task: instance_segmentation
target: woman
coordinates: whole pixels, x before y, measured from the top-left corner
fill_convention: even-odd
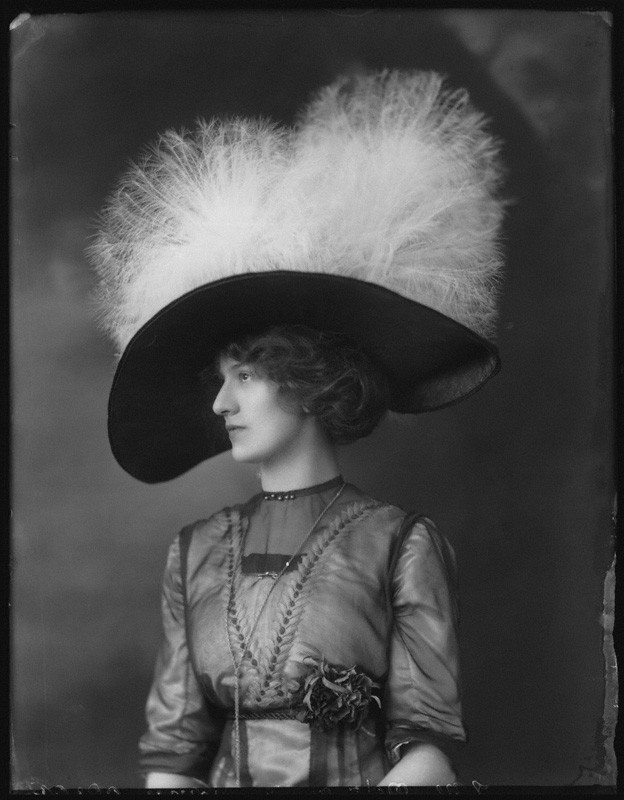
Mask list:
[[[108,210],[95,252],[104,283],[108,324],[123,350],[109,404],[109,433],[115,457],[128,472],[149,483],[169,479],[231,446],[234,459],[260,465],[261,493],[184,529],[171,546],[163,587],[164,638],[147,707],[148,730],[141,741],[142,766],[149,788],[190,786],[431,785],[453,781],[452,748],[465,739],[459,702],[453,553],[431,521],[366,496],[341,478],[335,447],[369,434],[388,409],[411,414],[457,401],[478,389],[499,367],[497,351],[487,338],[494,314],[493,281],[500,263],[495,239],[500,221],[498,148],[464,93],[444,90],[438,75],[385,73],[340,81],[323,91],[291,132],[244,120],[202,126],[195,135],[167,135],[124,182]]]

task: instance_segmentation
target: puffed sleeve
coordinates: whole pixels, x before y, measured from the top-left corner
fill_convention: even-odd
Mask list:
[[[218,709],[209,707],[200,688],[190,659],[185,626],[183,584],[180,567],[180,537],[191,532],[186,528],[174,541],[169,550],[162,588],[162,616],[163,636],[156,663],[153,681],[146,705],[148,731],[139,739],[140,765],[142,773],[155,772],[177,773],[207,781],[211,765],[218,748],[224,723]]]
[[[389,673],[385,688],[384,705],[387,723],[386,746],[391,762],[395,763],[400,759],[402,746],[414,742],[428,742],[436,745],[452,758],[457,744],[466,741],[466,736],[461,717],[457,632],[458,616],[456,589],[455,557],[451,546],[430,520],[420,516],[413,523],[400,544],[392,577],[391,590],[394,617],[389,654]]]

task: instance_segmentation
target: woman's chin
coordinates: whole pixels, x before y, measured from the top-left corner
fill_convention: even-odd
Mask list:
[[[247,449],[233,445],[231,451],[233,460],[239,463],[259,463],[263,460],[261,456],[252,452]]]

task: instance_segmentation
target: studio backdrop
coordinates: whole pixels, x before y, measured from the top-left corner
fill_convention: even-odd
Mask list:
[[[96,215],[122,171],[159,132],[218,115],[263,116],[288,125],[313,92],[343,74],[383,68],[433,69],[446,74],[451,85],[468,88],[474,103],[492,118],[507,167],[506,263],[499,331],[502,372],[474,397],[434,414],[389,419],[368,438],[341,450],[342,473],[366,493],[433,518],[455,547],[459,571],[462,696],[469,741],[458,763],[458,783],[481,785],[615,785],[616,668],[611,635],[613,616],[613,312],[610,17],[602,12],[405,10],[148,13],[101,13],[19,17],[12,23],[11,132],[12,265],[12,719],[14,788],[141,786],[136,754],[160,631],[160,583],[169,544],[181,527],[259,490],[254,468],[234,464],[228,452],[165,484],[143,485],[122,471],[110,453],[106,432],[107,402],[116,356],[96,325],[92,296],[95,280],[84,253],[97,227]]]

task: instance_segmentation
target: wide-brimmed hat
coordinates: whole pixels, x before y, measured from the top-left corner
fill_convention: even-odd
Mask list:
[[[124,178],[103,214],[100,234],[90,250],[102,279],[101,295],[102,319],[121,351],[109,401],[109,437],[115,458],[128,473],[148,483],[170,480],[231,446],[222,421],[210,413],[213,397],[199,375],[231,340],[278,325],[294,324],[345,334],[386,373],[391,387],[391,411],[417,413],[452,404],[475,392],[500,366],[493,336],[500,257],[498,239],[503,205],[497,195],[501,177],[498,144],[487,131],[487,120],[471,107],[464,90],[448,91],[436,73],[383,73],[340,80],[320,93],[290,130],[263,121],[238,119],[200,123],[194,132],[167,133]]]

